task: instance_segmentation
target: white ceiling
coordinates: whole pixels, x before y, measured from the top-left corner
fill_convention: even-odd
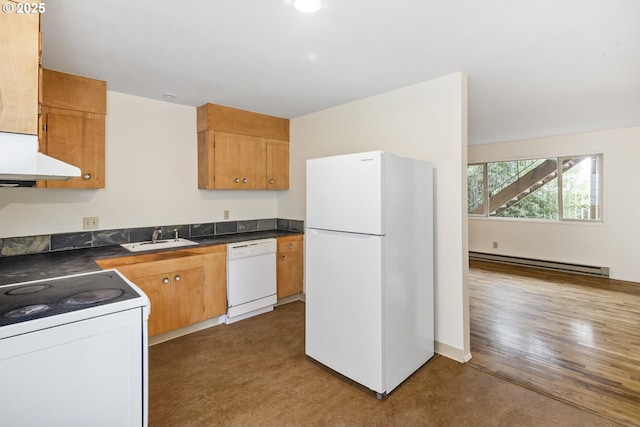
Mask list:
[[[109,90],[158,99],[168,92],[177,96],[172,102],[194,106],[210,102],[287,118],[293,118],[358,99],[460,71],[468,74],[469,124],[469,144],[473,144],[640,125],[640,0],[325,0],[326,7],[314,15],[304,15],[279,0],[48,0],[42,17],[43,65],[47,68],[106,80]]]

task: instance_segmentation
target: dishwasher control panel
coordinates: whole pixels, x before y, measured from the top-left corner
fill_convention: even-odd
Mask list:
[[[259,256],[265,254],[277,253],[277,246],[276,239],[270,238],[268,239],[264,239],[232,243],[227,245],[227,258],[230,260]]]

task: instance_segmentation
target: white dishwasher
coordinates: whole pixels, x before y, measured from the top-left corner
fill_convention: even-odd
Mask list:
[[[277,301],[276,280],[276,253],[277,245],[275,238],[256,240],[227,244],[227,313],[225,323],[228,324],[272,310]]]

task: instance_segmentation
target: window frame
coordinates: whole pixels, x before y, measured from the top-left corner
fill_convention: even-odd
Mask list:
[[[471,218],[480,218],[504,220],[525,221],[529,221],[583,223],[604,223],[605,206],[604,183],[604,153],[587,154],[531,157],[506,160],[497,160],[481,162],[472,162],[467,164],[467,186],[469,183],[469,178],[468,171],[471,166],[483,166],[483,213],[471,213],[467,206],[467,215]],[[557,173],[558,201],[558,219],[551,219],[527,217],[513,217],[493,216],[489,215],[489,204],[490,200],[489,196],[488,167],[488,163],[534,160],[539,159],[555,159],[557,163]],[[568,218],[564,217],[563,175],[562,164],[563,160],[578,158],[584,159],[589,158],[597,158],[597,206],[598,218],[592,219]],[[467,205],[470,197],[467,194]]]

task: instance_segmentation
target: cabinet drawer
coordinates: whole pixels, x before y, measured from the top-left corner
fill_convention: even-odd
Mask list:
[[[298,240],[299,241],[293,241],[279,242],[278,245],[278,253],[284,253],[297,251],[301,249],[301,244],[302,242]]]

